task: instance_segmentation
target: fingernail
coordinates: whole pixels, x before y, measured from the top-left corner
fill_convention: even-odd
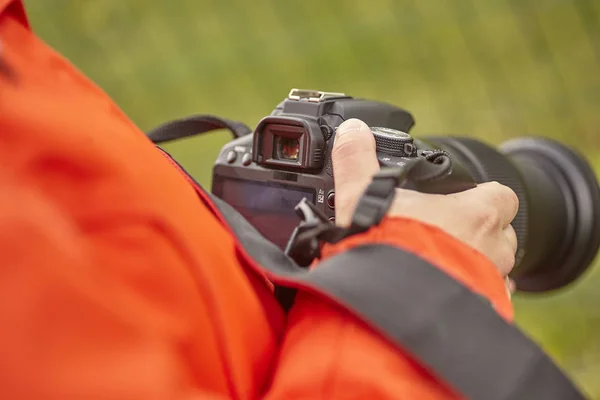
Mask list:
[[[336,134],[338,137],[343,135],[351,131],[359,131],[363,125],[363,124],[360,120],[356,119],[353,118],[346,121],[341,124],[338,128]]]

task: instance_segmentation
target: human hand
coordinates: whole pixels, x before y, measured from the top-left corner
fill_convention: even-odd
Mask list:
[[[446,195],[426,194],[404,189],[398,189],[394,200],[388,212],[388,216],[402,216],[436,226],[480,252],[493,262],[503,276],[507,276],[514,266],[517,247],[516,233],[510,224],[516,215],[518,208],[518,198],[511,189],[496,182],[487,182],[479,185],[473,189],[458,193]],[[336,193],[336,223],[345,227],[350,223],[358,200],[379,168],[374,138],[368,126],[360,120],[350,119],[342,124],[337,130],[332,156]]]

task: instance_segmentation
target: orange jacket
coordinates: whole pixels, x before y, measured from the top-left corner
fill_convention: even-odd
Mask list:
[[[2,259],[0,290],[0,389],[5,399],[216,399],[347,399],[453,399],[459,397],[404,353],[397,350],[348,313],[325,298],[301,291],[288,317],[282,312],[265,280],[242,265],[237,241],[203,204],[190,184],[101,90],[30,32],[20,0],[0,0],[0,58],[16,72],[14,79],[0,72],[0,248]],[[501,315],[510,320],[513,313],[500,275],[487,259],[439,230],[408,219],[394,219],[326,250],[326,257],[362,243],[384,242],[415,252],[490,300]]]

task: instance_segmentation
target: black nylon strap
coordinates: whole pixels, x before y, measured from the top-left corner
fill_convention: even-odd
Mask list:
[[[349,305],[372,326],[389,339],[409,351],[413,356],[470,399],[502,400],[509,399],[581,399],[577,391],[545,354],[516,328],[504,322],[488,303],[427,262],[412,254],[388,246],[370,245],[357,248],[325,261],[305,277],[305,281],[324,289],[331,295]]]
[[[414,159],[410,160],[412,166],[401,168],[385,168],[379,171],[374,177],[357,204],[349,229],[350,233],[356,233],[363,232],[374,226],[379,224],[387,212],[395,196],[395,189],[404,181],[406,177],[411,171],[413,166],[417,165],[422,159]]]
[[[427,262],[412,254],[390,246],[378,245],[363,246],[324,261],[317,268],[310,270],[299,267],[276,246],[264,238],[239,214],[230,206],[214,196],[209,195],[229,224],[249,255],[273,276],[288,281],[292,280],[313,287],[337,300],[384,337],[399,347],[406,350],[443,380],[469,399],[478,400],[574,400],[585,398],[545,353],[514,326],[508,324],[481,298]]]
[[[147,132],[147,136],[151,139],[153,143],[157,144],[192,136],[214,130],[221,129],[227,129],[231,131],[234,137],[238,138],[252,132],[251,128],[240,122],[234,121],[219,117],[210,115],[199,115],[171,121],[159,126],[151,131]]]

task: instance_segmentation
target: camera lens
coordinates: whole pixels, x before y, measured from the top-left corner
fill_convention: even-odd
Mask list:
[[[284,160],[288,160],[297,161],[299,156],[300,146],[298,139],[289,138],[280,136],[276,136],[275,139],[276,145],[275,147],[276,151],[275,155],[277,159]]]
[[[478,182],[497,181],[513,189],[519,198],[520,204],[519,211],[512,224],[516,232],[519,244],[516,266],[511,275],[520,291],[531,292],[547,291],[564,287],[576,279],[587,269],[594,258],[600,245],[600,190],[593,170],[583,157],[571,149],[553,140],[538,138],[518,138],[502,144],[498,150],[472,139],[451,137],[424,138],[427,142],[452,154],[457,161],[465,167]]]

